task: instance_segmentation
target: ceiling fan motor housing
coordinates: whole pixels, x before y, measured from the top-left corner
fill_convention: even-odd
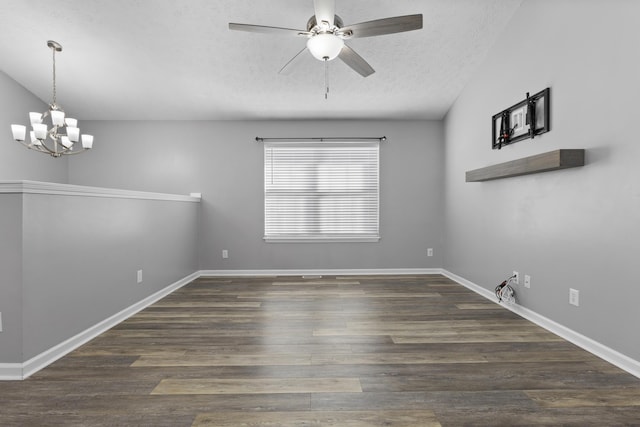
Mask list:
[[[307,23],[307,31],[316,33],[327,32],[325,31],[318,31],[322,29],[318,25],[317,20],[315,15],[312,15],[309,19]],[[338,15],[334,15],[334,26],[328,31],[332,32],[339,29],[343,26],[343,21]]]

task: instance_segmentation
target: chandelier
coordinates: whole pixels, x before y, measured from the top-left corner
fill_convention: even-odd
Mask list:
[[[62,109],[56,102],[56,78],[55,53],[62,51],[62,46],[57,42],[49,40],[46,45],[53,50],[53,94],[51,103],[48,110],[43,113],[35,112],[30,112],[29,116],[32,129],[29,133],[29,141],[26,141],[26,126],[14,124],[11,125],[14,140],[19,142],[29,149],[48,154],[56,158],[65,155],[77,154],[92,148],[93,140],[93,135],[82,134],[80,147],[74,144],[80,141],[80,130],[77,126],[77,119],[66,117]],[[50,129],[43,121],[49,116],[51,123]]]

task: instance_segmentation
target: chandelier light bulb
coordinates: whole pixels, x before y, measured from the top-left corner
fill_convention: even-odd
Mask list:
[[[34,124],[33,127],[34,134],[37,139],[42,141],[42,140],[46,139],[47,131],[47,125],[45,124]]]
[[[64,122],[65,114],[63,111],[58,110],[55,110],[51,111],[51,116],[52,122],[54,126],[64,126]]]
[[[42,123],[42,114],[37,112],[30,112],[29,114],[30,120],[30,125]]]
[[[70,141],[74,142],[78,142],[80,138],[80,132],[79,128],[75,127],[71,127],[67,126],[67,135]]]
[[[322,33],[311,37],[307,42],[307,47],[313,56],[317,59],[322,61],[325,60],[333,60],[339,55],[344,45],[344,41],[339,37],[332,34]]]
[[[93,144],[93,137],[92,135],[84,134],[82,136],[82,145],[84,149],[91,149]]]
[[[32,131],[30,131],[30,136],[31,144],[36,146],[40,146],[43,144],[35,137],[35,133]]]
[[[22,125],[12,124],[11,126],[13,137],[15,140],[19,141],[23,141],[25,140],[26,132],[26,127]]]

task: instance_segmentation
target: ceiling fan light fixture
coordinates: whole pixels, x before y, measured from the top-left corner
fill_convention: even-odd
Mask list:
[[[335,12],[335,6],[336,0],[314,0],[314,14],[308,19],[304,30],[261,25],[229,23],[229,30],[243,31],[255,33],[287,35],[306,39],[306,47],[300,51],[280,69],[279,73],[283,74],[285,69],[290,69],[303,52],[307,50],[317,59],[324,62],[325,74],[325,83],[328,82],[328,62],[338,57],[345,64],[363,77],[367,77],[376,71],[344,41],[353,38],[363,38],[418,30],[423,28],[423,14],[418,14],[390,17],[352,24],[347,26],[343,26],[343,21]],[[328,91],[328,84],[326,86],[325,98]]]
[[[340,37],[327,33],[323,33],[312,36],[307,42],[307,47],[313,56],[317,59],[322,61],[335,59],[340,53],[344,45],[344,41]]]

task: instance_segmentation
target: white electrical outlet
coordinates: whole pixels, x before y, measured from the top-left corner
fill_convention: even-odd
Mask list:
[[[137,283],[142,283],[143,279],[143,270],[137,270]]]
[[[525,275],[524,278],[524,287],[526,288],[530,288],[531,284],[531,276],[529,275]]]
[[[519,273],[517,271],[513,271],[513,275],[514,277],[513,282],[515,285],[519,285]]]
[[[3,329],[2,328],[2,314],[0,311],[0,331],[1,333]]]
[[[571,288],[569,290],[569,302],[570,304],[575,306],[579,306],[579,290],[578,290]]]
[[[433,255],[433,248],[428,248],[427,251],[427,256],[432,257]]]
[[[223,251],[222,249],[222,258],[224,259],[228,259],[229,257],[229,255],[228,250],[224,249]]]

